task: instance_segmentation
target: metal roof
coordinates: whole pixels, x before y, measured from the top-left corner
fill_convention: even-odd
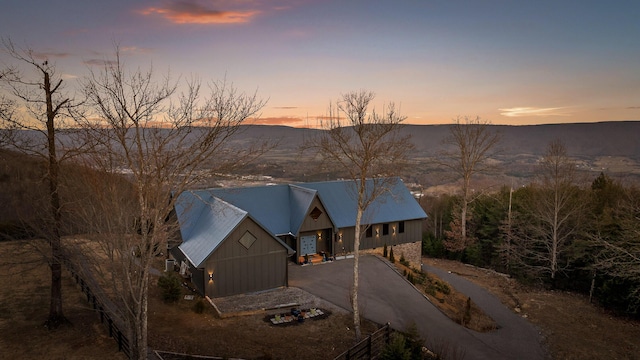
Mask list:
[[[427,218],[427,215],[404,184],[400,178],[390,178],[388,183],[389,189],[378,196],[374,202],[370,204],[363,215],[362,224],[375,224]],[[304,187],[317,190],[320,197],[336,227],[342,228],[355,226],[357,203],[357,195],[354,181],[350,180],[297,184]],[[371,188],[374,184],[373,179],[367,179],[367,187]]]
[[[202,263],[247,216],[247,212],[215,197],[205,191],[191,192],[182,192],[177,200],[176,205],[176,212],[180,225],[180,229],[183,241],[178,247],[196,267],[200,267]]]
[[[353,227],[355,223],[357,199],[353,180],[336,181],[226,189],[222,188],[202,190],[186,191],[180,194],[175,205],[183,241],[179,248],[197,268],[245,218],[249,217],[267,231],[291,253],[294,251],[276,236],[286,234],[297,234],[314,199],[317,195],[334,224],[337,228]],[[399,178],[391,178],[389,189],[378,197],[367,209],[362,219],[362,225],[427,218],[426,214],[404,184]],[[372,188],[374,180],[367,180],[367,187]]]

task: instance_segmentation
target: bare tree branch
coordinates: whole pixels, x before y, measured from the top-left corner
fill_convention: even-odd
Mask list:
[[[379,114],[371,104],[375,96],[373,92],[361,90],[344,94],[336,104],[330,104],[328,114],[320,123],[323,130],[317,137],[306,141],[305,150],[315,151],[325,165],[339,168],[349,174],[349,178],[352,182],[353,197],[357,200],[357,207],[354,242],[354,261],[353,286],[351,296],[354,318],[355,337],[358,341],[361,336],[358,297],[359,271],[358,273],[360,238],[364,232],[362,224],[367,224],[367,219],[363,219],[364,213],[376,199],[390,188],[397,179],[390,176],[396,175],[407,163],[408,155],[412,148],[409,138],[400,134],[400,130],[405,117],[398,113],[393,103],[388,104]]]

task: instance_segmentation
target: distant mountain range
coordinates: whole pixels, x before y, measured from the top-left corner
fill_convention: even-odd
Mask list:
[[[609,122],[556,124],[519,126],[490,125],[491,129],[500,133],[503,139],[500,144],[501,152],[507,154],[525,154],[537,156],[542,155],[550,141],[557,139],[562,140],[570,156],[579,158],[583,157],[618,156],[640,159],[640,121],[613,121]],[[305,140],[319,130],[295,128],[283,126],[251,125],[237,140],[246,140],[257,137],[280,140],[277,150],[297,150]],[[405,125],[403,131],[411,135],[417,152],[420,156],[434,156],[442,147],[442,141],[449,133],[449,125]]]

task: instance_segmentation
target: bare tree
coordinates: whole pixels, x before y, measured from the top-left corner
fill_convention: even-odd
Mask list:
[[[254,94],[241,93],[225,80],[210,83],[207,96],[199,80],[176,82],[167,77],[157,80],[152,69],[128,72],[117,51],[114,61],[106,61],[100,72],[93,72],[85,84],[86,96],[95,113],[83,123],[96,150],[86,163],[91,167],[110,176],[87,181],[94,184],[93,204],[81,211],[91,234],[107,264],[102,270],[112,273],[111,280],[112,292],[123,306],[125,321],[132,344],[132,358],[142,359],[147,357],[147,320],[148,290],[153,259],[167,249],[167,242],[177,229],[177,221],[171,215],[176,195],[209,179],[216,174],[226,173],[262,154],[267,148],[258,141],[251,147],[233,147],[232,137],[243,129],[242,125],[247,118],[256,116],[265,103]],[[112,176],[125,175],[128,184]]]
[[[527,214],[519,219],[518,230],[515,226],[511,229],[517,231],[516,237],[519,243],[518,256],[524,260],[523,264],[539,273],[548,274],[551,279],[555,279],[558,272],[563,270],[569,263],[560,261],[579,232],[580,218],[585,202],[579,200],[580,192],[575,164],[569,157],[565,147],[560,140],[553,140],[549,145],[539,165],[539,182],[531,186],[532,194],[525,204]]]
[[[338,168],[348,174],[353,186],[353,195],[357,200],[357,208],[355,228],[353,282],[351,297],[353,310],[354,328],[356,340],[361,339],[360,316],[358,305],[359,259],[360,240],[363,233],[363,215],[369,206],[383,193],[387,191],[397,179],[391,177],[407,164],[408,155],[412,148],[409,138],[400,134],[401,124],[406,118],[398,113],[393,103],[388,104],[380,114],[371,106],[375,96],[373,92],[362,90],[343,94],[340,100],[334,105],[330,105],[329,114],[321,122],[320,126],[324,131],[317,137],[307,142],[307,148],[314,150],[326,165]]]
[[[50,310],[46,325],[51,328],[55,328],[66,321],[63,313],[61,283],[62,276],[61,253],[62,201],[60,195],[60,163],[78,153],[80,147],[70,143],[71,138],[67,137],[66,143],[61,142],[58,136],[73,120],[73,110],[79,106],[64,90],[63,81],[55,72],[55,66],[45,58],[39,58],[32,50],[18,48],[9,40],[3,39],[4,51],[18,63],[4,69],[0,77],[5,93],[0,101],[0,126],[2,130],[2,143],[9,148],[46,160],[47,168],[46,176],[48,200],[48,215],[36,223],[31,223],[39,236],[43,236],[50,246],[49,264],[51,269],[51,285]]]
[[[472,118],[464,116],[456,118],[450,128],[450,134],[442,141],[446,148],[439,153],[438,164],[452,171],[461,182],[461,188],[462,194],[457,227],[457,233],[451,233],[444,245],[452,249],[465,249],[469,244],[467,229],[467,223],[469,215],[469,205],[481,192],[473,193],[471,185],[473,176],[477,173],[489,170],[491,166],[488,160],[492,157],[496,147],[500,140],[500,134],[491,131],[489,122],[478,117]]]

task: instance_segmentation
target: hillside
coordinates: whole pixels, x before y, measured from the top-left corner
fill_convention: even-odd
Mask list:
[[[636,159],[640,158],[640,142],[637,138],[640,134],[640,121],[624,121],[618,122],[579,123],[518,126],[490,125],[492,129],[502,134],[501,151],[506,154],[520,154],[541,155],[544,151],[547,144],[554,139],[561,139],[572,156],[581,157],[622,156]],[[281,126],[251,125],[242,134],[237,137],[236,141],[260,138],[281,140],[277,150],[281,151],[286,150],[296,151],[303,143],[305,139],[313,136],[318,130],[296,128]],[[448,125],[406,125],[402,131],[411,134],[417,153],[421,156],[434,156],[441,148],[442,140],[448,135]]]
[[[491,125],[492,130],[500,132],[502,139],[494,160],[499,165],[498,172],[480,179],[490,185],[500,185],[509,183],[522,184],[529,182],[535,171],[535,166],[550,142],[555,139],[561,139],[568,151],[569,155],[575,159],[579,167],[585,174],[587,179],[595,178],[602,171],[615,178],[634,181],[640,179],[640,142],[637,137],[640,132],[640,121],[619,122],[580,123],[520,126]],[[294,128],[282,126],[247,126],[245,130],[235,138],[236,145],[241,146],[255,142],[258,138],[278,141],[278,145],[259,160],[260,164],[251,166],[243,174],[258,174],[297,181],[314,181],[336,178],[342,175],[327,169],[319,169],[310,159],[313,154],[300,155],[300,148],[306,139],[313,137],[319,130]],[[416,149],[412,159],[417,165],[411,167],[410,171],[400,175],[407,181],[417,183],[426,188],[449,183],[451,179],[434,165],[434,158],[443,147],[442,142],[449,132],[448,125],[407,125],[402,129],[406,134],[410,134]]]

